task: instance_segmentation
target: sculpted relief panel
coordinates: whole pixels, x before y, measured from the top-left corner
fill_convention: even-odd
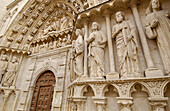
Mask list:
[[[17,78],[19,68],[20,60],[21,60],[23,56],[18,56],[17,54],[15,55],[10,52],[6,52],[5,50],[1,50],[0,63],[0,86],[6,87],[15,86],[15,82]]]

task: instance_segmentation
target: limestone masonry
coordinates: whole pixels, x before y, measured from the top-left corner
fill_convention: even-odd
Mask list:
[[[170,0],[0,0],[0,90],[0,111],[170,111]]]

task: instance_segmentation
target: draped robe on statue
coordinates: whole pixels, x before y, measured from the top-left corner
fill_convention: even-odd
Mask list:
[[[18,69],[18,62],[16,61],[14,62],[10,62],[7,69],[7,74],[6,72],[5,77],[3,83],[4,86],[11,86],[15,77],[16,73]]]
[[[164,10],[159,10],[161,11],[154,12],[150,14],[147,15],[146,20],[146,33],[148,37],[148,38],[152,39],[156,38],[156,40],[160,53],[165,68],[165,72],[168,74],[170,74],[170,19],[168,18],[169,14],[168,12]],[[158,25],[152,29],[151,24],[155,22],[156,21],[158,21]]]
[[[88,56],[89,60],[89,66],[88,64],[90,71],[90,77],[102,77],[104,74],[104,51],[107,39],[103,32],[99,31],[94,31],[96,32],[92,32],[89,37],[88,40],[92,40],[91,41],[89,45],[89,52]],[[99,42],[104,42],[103,44],[99,44]]]
[[[75,48],[74,46],[75,53],[75,57],[74,70],[76,74],[77,77],[78,75],[78,77],[82,75],[83,75],[83,58],[84,54],[83,51],[84,53],[83,41],[84,43],[83,38],[81,35],[79,35],[75,42]]]
[[[112,30],[112,34],[116,36],[114,37],[113,38],[117,37],[116,38],[116,42],[117,52],[119,62],[119,66],[121,71],[121,76],[124,78],[129,77],[133,77],[142,76],[138,74],[140,73],[140,72],[138,60],[137,53],[138,48],[137,47],[137,42],[135,34],[134,36],[136,29],[135,31],[135,26],[132,24],[130,20],[126,20],[128,21],[122,21],[121,23],[117,23],[117,24],[113,26]],[[122,29],[119,33],[115,35],[114,33],[120,29]],[[131,37],[131,39],[129,40],[127,39]]]
[[[2,55],[0,63],[0,83],[2,79],[2,77],[5,73],[7,68],[8,62],[8,61],[7,57],[8,59],[7,55]]]

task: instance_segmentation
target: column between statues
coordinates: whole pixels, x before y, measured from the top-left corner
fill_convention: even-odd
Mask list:
[[[86,41],[88,37],[88,19],[86,19],[84,23],[84,29],[85,33],[84,38],[84,72],[83,76],[86,76],[84,77],[88,76],[88,64],[87,51],[87,42]]]
[[[109,74],[106,75],[106,78],[109,79],[119,79],[119,74],[116,72],[115,67],[114,59],[113,50],[112,40],[111,31],[111,25],[110,12],[107,8],[105,11],[104,9],[104,13],[106,20],[107,34],[108,43],[109,55],[109,59],[110,65],[109,63],[110,67],[110,71]]]
[[[147,65],[147,69],[145,71],[146,77],[160,76],[164,76],[162,70],[159,69],[155,67],[152,59],[148,44],[146,38],[145,32],[144,32],[140,18],[137,7],[136,3],[131,3],[131,7],[134,17],[136,23],[140,38],[144,54],[144,56],[146,60]]]

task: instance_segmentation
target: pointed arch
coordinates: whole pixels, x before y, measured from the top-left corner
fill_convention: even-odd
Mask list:
[[[81,91],[81,96],[95,96],[94,89],[89,85],[87,85],[83,87]]]
[[[53,72],[49,70],[48,70],[44,72],[38,77],[38,80],[37,78],[36,83],[33,96],[32,99],[30,110],[30,111],[43,110],[50,110],[52,106],[52,102],[54,90],[55,82],[56,82],[55,77]]]
[[[142,90],[147,93],[148,93],[149,96],[152,96],[153,95],[152,92],[146,83],[142,82],[134,82],[130,84],[128,90],[128,96],[131,97],[132,91],[133,93],[132,88],[137,84],[141,85],[143,89]]]

